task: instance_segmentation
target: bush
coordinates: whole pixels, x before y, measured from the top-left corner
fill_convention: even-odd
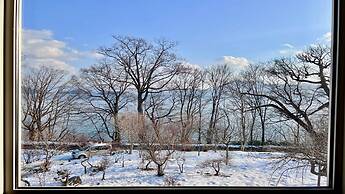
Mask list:
[[[212,167],[212,168],[215,172],[214,176],[218,176],[220,173],[221,168],[225,162],[224,163],[224,159],[209,159],[211,160],[207,160],[202,163],[202,167],[207,168]]]
[[[167,186],[176,186],[181,185],[177,182],[177,178],[172,176],[167,176],[164,180],[164,185]]]
[[[69,170],[64,169],[62,170],[58,170],[57,172],[58,178],[53,178],[56,180],[61,182],[63,186],[74,186],[78,185],[82,183],[81,178],[78,176],[76,176],[70,177],[70,173],[71,174]]]
[[[25,164],[29,164],[33,162],[38,160],[39,158],[39,154],[37,150],[33,150],[25,149],[23,151],[23,159],[25,163]]]

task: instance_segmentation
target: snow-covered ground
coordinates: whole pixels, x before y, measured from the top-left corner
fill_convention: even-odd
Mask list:
[[[53,157],[51,167],[49,171],[45,173],[34,173],[28,169],[39,165],[43,161],[38,161],[28,164],[22,164],[22,178],[30,182],[31,186],[61,186],[61,183],[53,178],[58,176],[56,171],[64,169],[71,171],[71,176],[80,176],[83,183],[77,186],[119,186],[123,187],[132,186],[165,186],[167,178],[171,178],[176,180],[176,186],[267,186],[271,187],[280,186],[316,186],[317,182],[317,176],[310,173],[309,167],[289,170],[286,169],[302,164],[300,162],[294,161],[287,164],[282,168],[276,170],[276,158],[283,155],[283,153],[271,152],[252,152],[230,151],[230,165],[222,165],[219,177],[214,175],[215,171],[211,168],[201,166],[204,161],[211,159],[224,158],[225,151],[216,151],[201,152],[199,157],[197,152],[175,152],[172,159],[169,160],[165,171],[165,175],[160,177],[156,175],[156,166],[152,162],[150,166],[155,170],[143,170],[139,168],[141,160],[138,151],[134,151],[133,154],[124,154],[125,162],[123,168],[121,162],[115,163],[115,156],[108,156],[111,165],[106,169],[105,180],[102,180],[102,172],[94,173],[89,170],[84,175],[84,169],[81,163],[81,159],[71,159],[71,152],[62,153]],[[185,159],[184,172],[180,174],[176,158],[183,155]],[[94,165],[100,162],[104,156],[94,156],[89,159],[90,163]],[[327,178],[322,176],[321,185],[327,186]]]

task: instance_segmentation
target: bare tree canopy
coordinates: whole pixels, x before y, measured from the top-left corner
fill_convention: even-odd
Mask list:
[[[283,58],[274,60],[265,67],[266,83],[265,91],[255,93],[253,92],[245,92],[242,94],[253,96],[263,97],[269,100],[266,104],[260,105],[260,107],[272,107],[284,116],[288,120],[292,120],[302,127],[309,136],[309,141],[307,139],[299,144],[299,150],[295,150],[290,157],[306,159],[311,163],[311,172],[318,175],[318,184],[320,181],[320,176],[326,176],[327,162],[327,142],[328,126],[329,89],[331,59],[330,48],[322,45],[315,46],[311,46],[306,50],[291,58]],[[315,171],[317,166],[320,171]],[[325,124],[320,126],[320,122]]]
[[[99,53],[103,55],[114,59],[126,74],[123,76],[128,76],[129,79],[122,79],[123,82],[131,84],[137,90],[137,109],[138,113],[143,114],[144,112],[143,103],[147,98],[149,93],[157,92],[163,89],[177,73],[179,64],[176,56],[173,51],[176,43],[164,40],[162,40],[152,43],[140,38],[129,37],[113,36],[115,42],[112,47],[103,47],[99,49]]]
[[[179,117],[180,124],[181,130],[180,139],[181,143],[186,143],[190,142],[190,137],[194,131],[198,127],[196,126],[197,120],[197,115],[200,109],[199,104],[199,98],[201,98],[202,90],[201,86],[204,72],[200,69],[192,67],[182,67],[179,74],[174,78],[171,85],[172,85],[174,91],[174,95],[176,95],[177,102],[176,107]]]
[[[22,126],[24,130],[28,131],[29,135],[29,140],[60,140],[68,134],[70,127],[71,118],[76,108],[76,100],[78,95],[74,86],[74,81],[68,78],[65,72],[58,70],[44,67],[40,69],[33,69],[24,73],[22,80]]]
[[[207,71],[207,83],[210,88],[211,92],[211,105],[212,103],[211,112],[209,126],[207,133],[207,135],[206,140],[208,144],[212,143],[213,135],[219,115],[219,106],[220,104],[225,91],[226,86],[228,86],[231,82],[232,75],[232,71],[228,64],[224,64],[223,65],[219,65],[211,66]]]
[[[122,77],[122,72],[116,69],[116,64],[113,64],[105,59],[99,64],[81,70],[79,89],[81,92],[82,98],[86,105],[83,112],[90,119],[97,131],[104,131],[111,140],[115,142],[120,142],[120,130],[118,122],[118,117],[119,111],[125,107],[129,101],[127,89],[129,84],[121,80],[126,80],[126,77]],[[97,126],[97,121],[100,121],[100,126]],[[103,129],[98,129],[99,127]]]
[[[256,94],[248,92],[246,94],[263,97],[269,99],[271,103],[262,106],[269,106],[274,108],[287,117],[295,121],[309,133],[312,135],[317,135],[317,129],[314,128],[311,118],[315,115],[328,113],[329,97],[329,68],[331,63],[330,58],[330,48],[319,45],[310,47],[304,52],[297,55],[296,58],[283,58],[272,61],[265,70],[267,74],[266,81],[267,88],[264,92]]]

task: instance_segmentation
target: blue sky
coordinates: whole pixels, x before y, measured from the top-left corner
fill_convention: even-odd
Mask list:
[[[321,40],[326,33],[331,31],[331,0],[23,0],[23,29],[40,31],[45,30],[50,32],[49,39],[66,43],[62,48],[66,53],[70,50],[87,53],[93,51],[101,46],[110,46],[112,42],[111,35],[131,35],[152,40],[159,38],[164,38],[177,41],[178,45],[176,49],[177,54],[193,64],[206,65],[218,62],[225,56],[241,57],[253,61],[263,61],[282,54],[284,50],[297,50]],[[80,67],[91,62],[92,57],[71,61],[74,66]]]

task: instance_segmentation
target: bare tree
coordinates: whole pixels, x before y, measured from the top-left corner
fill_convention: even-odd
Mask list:
[[[254,134],[257,121],[257,116],[260,122],[261,128],[261,145],[265,145],[265,132],[267,121],[268,107],[262,105],[269,103],[269,99],[265,98],[261,96],[245,96],[246,102],[250,108],[246,111],[250,111],[251,119],[251,123],[249,129],[249,144],[254,144]],[[264,68],[262,68],[263,64],[259,65],[253,65],[251,64],[242,72],[240,76],[243,81],[243,88],[241,92],[248,91],[255,94],[268,92],[265,87]]]
[[[207,91],[205,89],[205,79],[204,79],[206,74],[204,71],[201,75],[200,90],[198,97],[198,103],[197,101],[198,107],[198,145],[198,156],[200,156],[202,139],[203,133],[203,112],[205,108],[207,103],[208,103],[207,101],[205,102],[204,98]]]
[[[33,162],[38,160],[39,158],[39,151],[38,151],[35,149],[24,149],[22,152],[22,156],[25,164],[29,164]]]
[[[235,121],[239,129],[239,138],[241,142],[241,150],[244,150],[247,143],[248,129],[253,126],[254,119],[253,118],[251,112],[250,104],[246,95],[243,94],[244,91],[248,91],[248,85],[247,80],[243,79],[243,77],[239,77],[232,81],[232,83],[227,88],[228,104],[226,107],[227,109],[232,111],[236,113],[235,115],[236,121]]]
[[[159,93],[153,93],[149,95],[148,103],[147,104],[145,108],[146,117],[148,118],[150,122],[154,129],[160,125],[161,124],[172,123],[172,113],[175,106],[176,100],[174,96],[169,94],[171,93],[169,92],[163,92]],[[159,135],[159,130],[155,130],[153,131],[158,134],[156,134],[157,138],[160,134]]]
[[[319,153],[325,153],[320,155],[313,152],[302,150],[298,150],[308,157],[311,164],[311,172],[318,174],[325,175],[322,170],[318,172],[314,169],[319,165],[319,169],[326,169],[327,165],[327,147],[320,143],[321,139],[327,142],[327,130],[322,128],[317,127],[317,123],[312,121],[323,116],[328,117],[330,69],[331,59],[330,48],[321,45],[311,46],[311,47],[292,58],[283,58],[275,60],[266,68],[266,92],[257,94],[249,92],[243,94],[263,97],[268,99],[270,103],[261,106],[271,107],[278,111],[288,119],[292,120],[298,124],[309,136],[313,145],[318,148]]]
[[[226,148],[225,163],[227,166],[229,163],[229,147],[233,138],[235,130],[236,125],[228,110],[226,108],[222,108],[222,113],[224,122],[223,126],[221,129],[221,143],[225,144]]]
[[[151,133],[147,133],[145,138],[146,142],[146,147],[147,149],[145,150],[148,154],[150,158],[157,166],[157,175],[159,176],[163,176],[164,174],[164,170],[166,167],[167,163],[169,159],[175,151],[175,145],[178,139],[177,138],[177,132],[175,131],[179,130],[173,125],[163,125],[165,126],[158,124],[160,125],[154,125],[152,129],[155,132]]]
[[[116,65],[104,59],[105,60],[98,65],[95,65],[88,68],[82,69],[81,77],[80,81],[81,83],[79,88],[81,91],[83,96],[83,100],[87,103],[84,112],[95,127],[99,134],[103,130],[107,135],[114,142],[119,143],[121,139],[120,136],[120,130],[118,118],[119,111],[124,108],[127,104],[129,100],[127,96],[127,88],[130,85],[122,80],[126,80],[126,75],[124,78],[121,74],[125,73],[121,70],[116,69]],[[101,125],[102,126],[97,126],[97,121],[100,121]],[[98,129],[100,127],[103,129]]]
[[[181,173],[184,173],[184,167],[186,160],[186,158],[184,153],[183,151],[181,152],[176,152],[177,154],[175,155],[177,164],[179,169],[180,174]]]
[[[111,162],[109,158],[107,156],[103,156],[101,160],[94,165],[95,164],[90,163],[89,158],[82,160],[80,164],[83,166],[84,170],[84,174],[86,174],[87,170],[87,167],[89,167],[93,173],[91,174],[93,175],[99,172],[102,172],[102,181],[105,180],[106,169],[110,166]]]
[[[221,168],[224,162],[224,160],[222,159],[210,159],[205,161],[200,165],[204,168],[212,167],[212,168],[215,172],[214,176],[219,176]]]
[[[178,135],[179,131],[175,123],[170,121],[169,116],[171,113],[175,103],[174,97],[171,103],[168,103],[167,98],[170,98],[162,93],[150,94],[149,103],[145,111],[148,118],[151,124],[147,126],[146,132],[144,138],[143,136],[143,141],[145,144],[147,154],[150,158],[157,166],[157,176],[164,176],[164,170],[167,164],[168,160],[175,151],[175,145],[178,139]]]
[[[196,129],[197,115],[200,109],[199,102],[200,95],[203,91],[201,89],[203,74],[202,70],[194,67],[182,66],[180,70],[180,73],[176,76],[172,82],[173,87],[177,100],[177,104],[176,106],[178,110],[179,120],[181,128],[180,141],[182,143],[186,143],[190,142],[190,137],[195,130]]]
[[[250,89],[250,91],[256,94],[264,93],[265,91],[264,70],[258,65],[250,65],[247,71],[245,76],[248,81]],[[265,136],[267,121],[268,107],[261,105],[268,104],[270,100],[261,96],[250,96],[251,106],[256,110],[257,110],[260,121],[261,127],[261,145],[265,145]]]
[[[103,157],[101,161],[99,162],[98,166],[98,170],[101,171],[102,171],[102,179],[100,180],[105,180],[105,176],[106,170],[109,166],[110,165],[110,161],[107,157]]]
[[[125,83],[131,84],[136,90],[137,94],[137,112],[144,115],[144,109],[143,104],[150,93],[162,90],[170,81],[178,71],[178,61],[172,49],[177,45],[173,42],[170,42],[165,40],[157,41],[157,43],[151,43],[143,39],[139,38],[127,37],[113,36],[115,43],[112,47],[106,48],[100,48],[99,53],[107,57],[113,58],[119,65],[125,73],[124,75],[130,79],[121,80]]]
[[[82,181],[80,177],[78,176],[74,176],[70,177],[71,173],[69,170],[64,169],[62,170],[58,170],[57,173],[58,177],[59,175],[58,179],[57,177],[53,179],[60,181],[63,185],[64,186],[76,186],[82,183]]]
[[[45,67],[38,70],[33,69],[24,73],[22,81],[22,125],[24,130],[28,132],[29,140],[36,140],[41,141],[44,136],[52,141],[59,141],[65,137],[68,133],[70,128],[70,123],[72,119],[73,113],[75,113],[76,107],[76,100],[78,95],[74,87],[75,83],[72,79],[69,79],[66,73],[62,71]]]
[[[218,120],[219,112],[219,106],[221,102],[224,92],[225,87],[230,84],[232,75],[232,71],[228,65],[224,64],[225,65],[221,65],[211,66],[207,71],[207,84],[211,91],[211,113],[209,125],[207,132],[206,142],[209,144],[213,143],[212,142],[214,130],[216,130],[216,124]]]

